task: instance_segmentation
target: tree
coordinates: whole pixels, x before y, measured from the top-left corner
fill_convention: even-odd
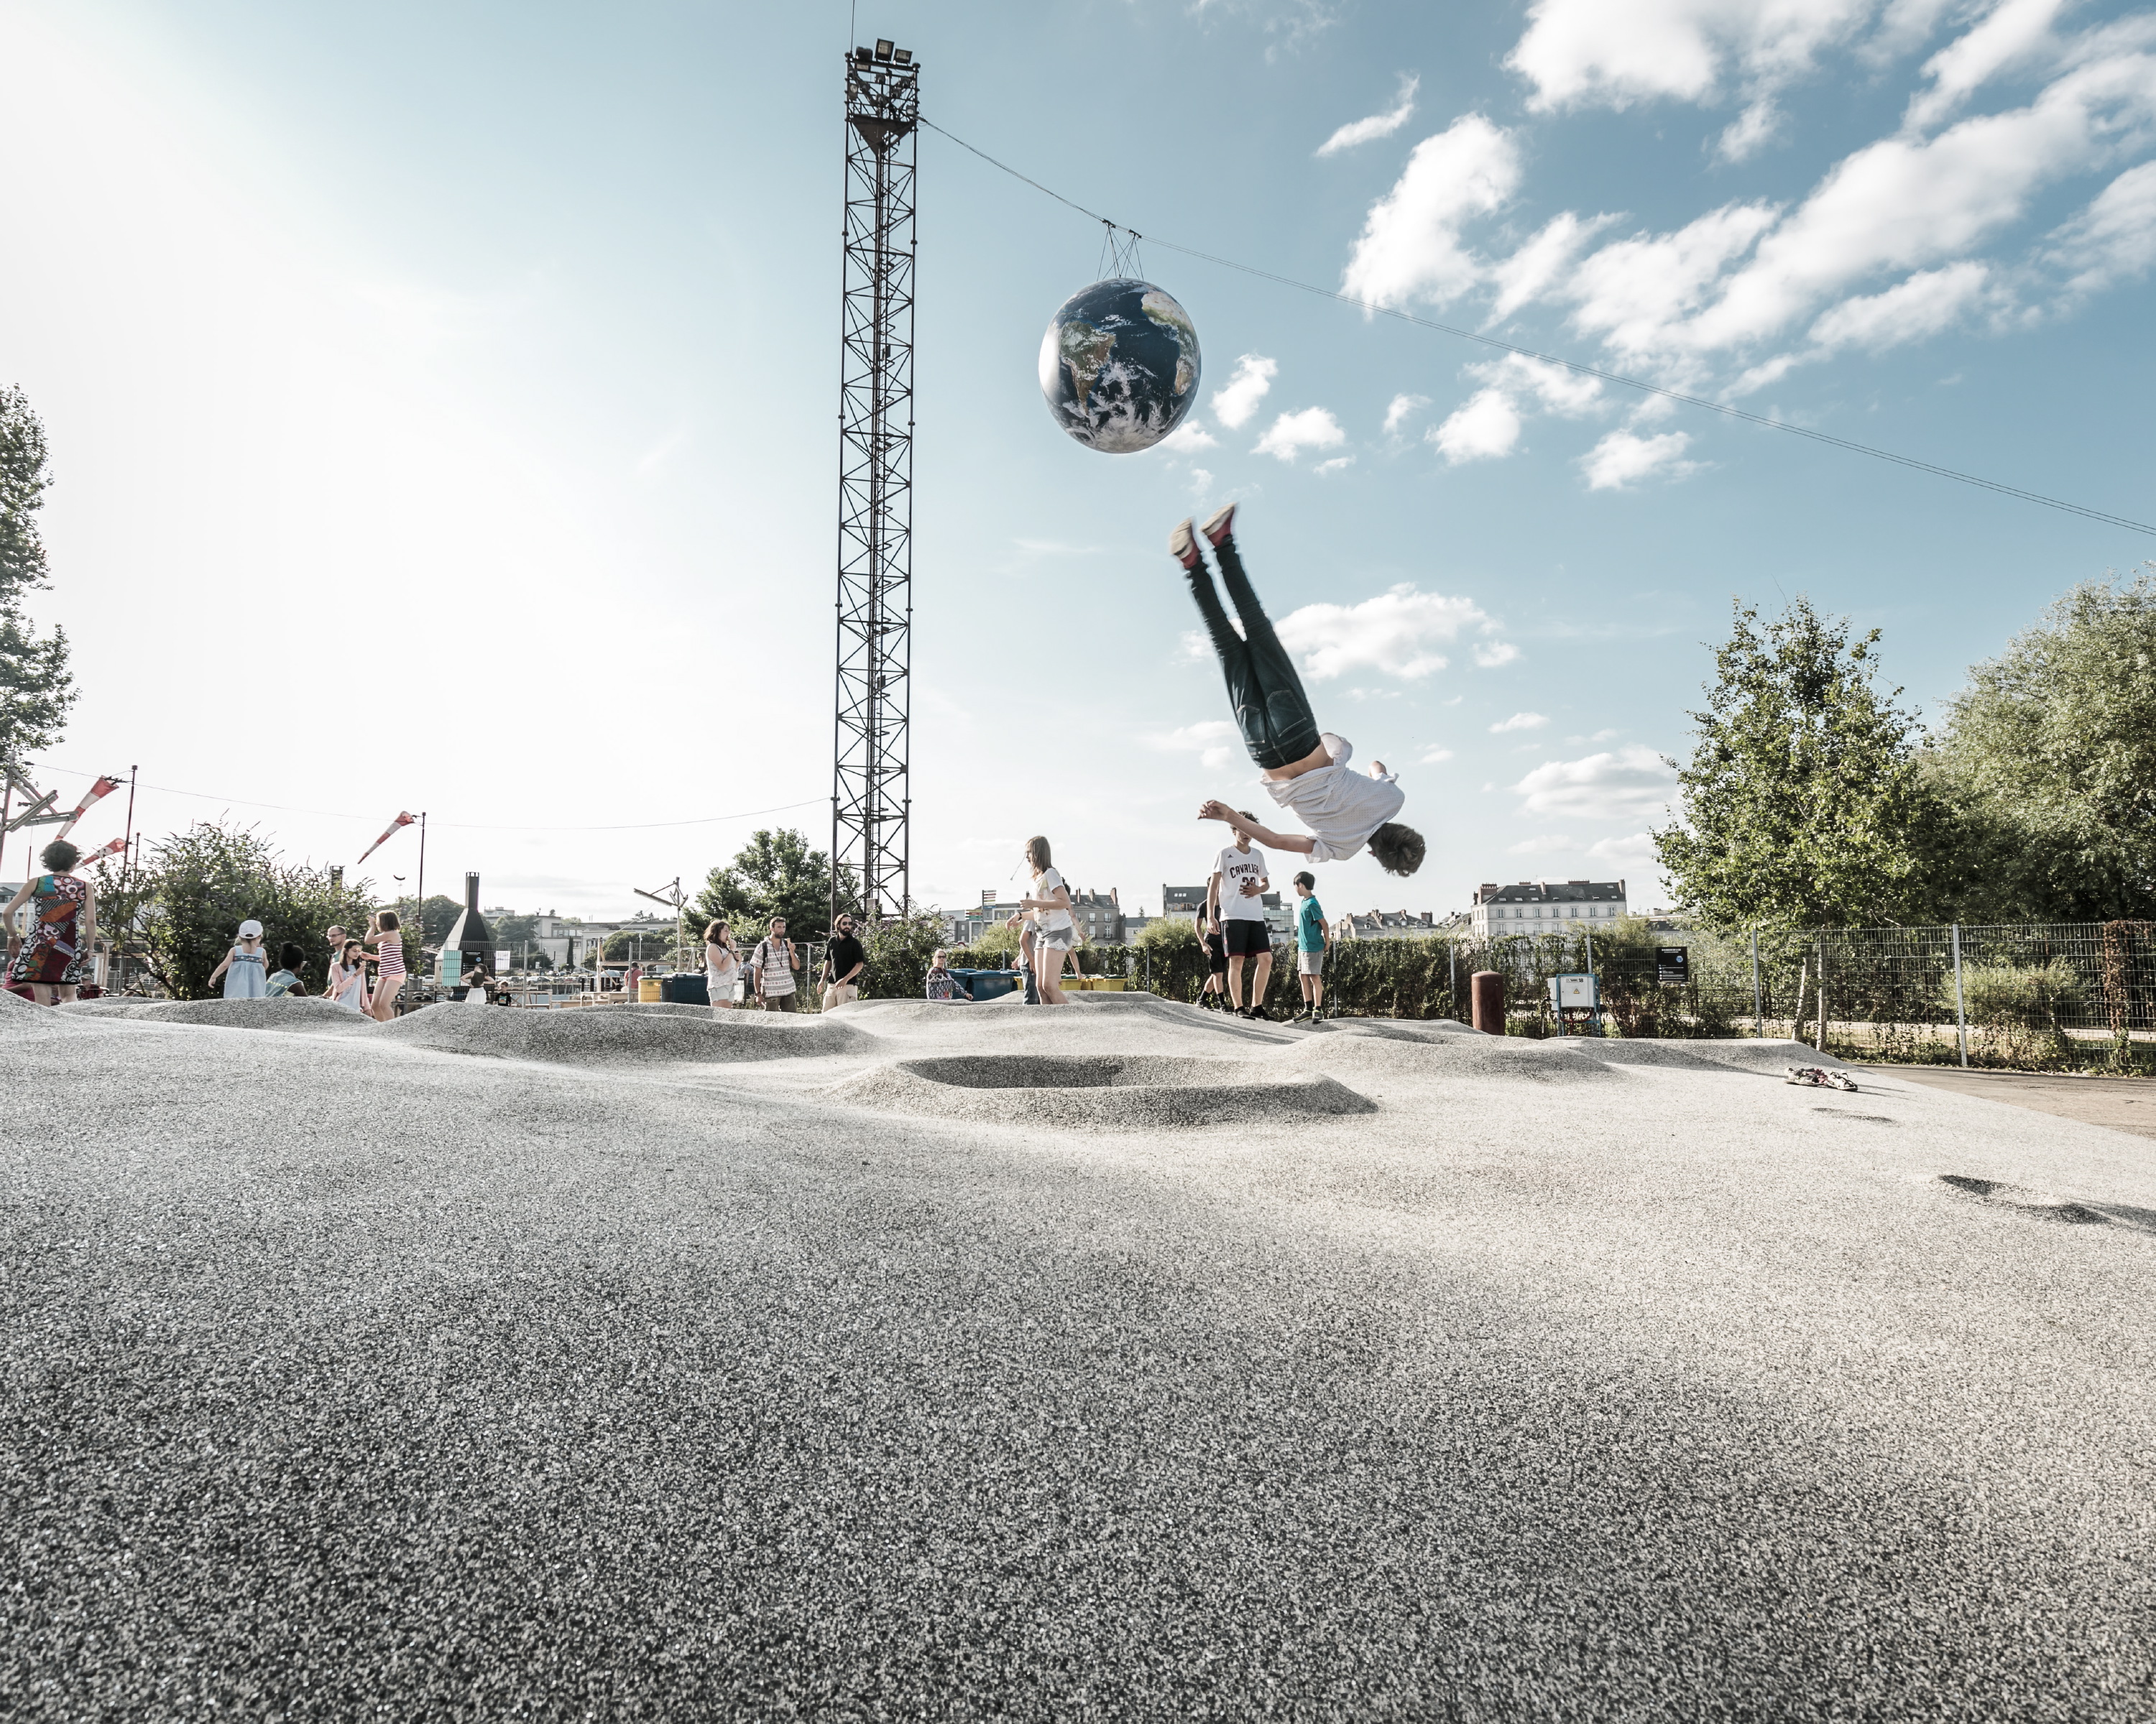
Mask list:
[[[713,870],[687,911],[692,932],[697,935],[711,920],[725,919],[757,934],[772,916],[784,916],[795,939],[821,940],[828,934],[831,878],[829,859],[824,852],[812,849],[798,830],[757,831],[728,866]],[[842,906],[855,903],[857,896],[850,870],[842,876]]]
[[[305,956],[300,973],[310,991],[319,991],[326,978],[327,928],[336,924],[357,932],[367,924],[372,900],[368,883],[337,884],[326,870],[283,863],[273,846],[253,830],[203,822],[152,847],[148,859],[131,873],[117,863],[100,864],[95,872],[101,931],[141,952],[149,972],[175,998],[202,998],[212,993],[208,977],[234,944],[240,921],[260,920],[272,960],[286,941],[299,945]]]
[[[1966,919],[2090,921],[2156,918],[2156,564],[2120,581],[2111,577],[2074,587],[1996,658],[1971,669],[1967,686],[1951,702],[1929,762],[1935,783],[1964,810],[1970,885],[1962,910]]]
[[[47,560],[35,518],[49,481],[46,470],[47,450],[43,427],[18,387],[0,390],[0,765],[19,766],[27,756],[57,741],[75,696],[68,668],[68,644],[62,630],[41,638],[21,609],[25,593],[49,584]]]
[[[1823,619],[1803,596],[1762,630],[1757,611],[1735,605],[1732,636],[1719,649],[1706,711],[1692,713],[1697,741],[1689,762],[1679,767],[1681,816],[1652,836],[1681,904],[1712,927],[1787,931],[1807,926],[1897,924],[1922,913],[1950,883],[1939,879],[1951,816],[1929,786],[1918,759],[1917,721],[1875,686],[1876,629],[1851,644],[1846,619]]]

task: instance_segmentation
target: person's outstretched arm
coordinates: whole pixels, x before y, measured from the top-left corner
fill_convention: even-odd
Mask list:
[[[1304,854],[1313,852],[1316,840],[1308,834],[1285,834],[1273,831],[1245,818],[1240,813],[1219,800],[1208,800],[1199,811],[1199,818],[1220,820],[1262,848],[1270,848]]]

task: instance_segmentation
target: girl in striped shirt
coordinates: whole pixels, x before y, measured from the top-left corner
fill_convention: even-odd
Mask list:
[[[372,1016],[386,1024],[395,1017],[395,1003],[403,987],[406,969],[402,950],[400,919],[397,912],[385,910],[375,913],[372,929],[367,937],[367,943],[378,945],[378,979],[372,1004]]]

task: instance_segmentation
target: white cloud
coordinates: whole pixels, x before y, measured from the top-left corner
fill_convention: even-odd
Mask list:
[[[1514,661],[1520,656],[1518,647],[1508,642],[1488,642],[1476,644],[1473,650],[1473,659],[1479,667],[1487,669],[1497,668]]]
[[[1320,464],[1312,469],[1314,474],[1322,475],[1342,470],[1354,464],[1355,457],[1351,454],[1330,459]]]
[[[1574,257],[1588,240],[1617,218],[1605,213],[1585,221],[1569,210],[1553,218],[1510,256],[1491,267],[1489,273],[1498,290],[1491,313],[1491,321],[1502,321],[1525,305],[1542,296],[1570,266]]]
[[[1593,859],[1621,867],[1635,865],[1647,867],[1656,866],[1659,859],[1653,839],[1650,833],[1644,831],[1622,837],[1599,839],[1588,847],[1587,854]]]
[[[1278,372],[1277,362],[1267,357],[1247,353],[1240,356],[1229,383],[1213,395],[1210,405],[1224,425],[1231,429],[1240,428],[1252,418]]]
[[[1440,764],[1454,758],[1454,751],[1445,747],[1434,746],[1425,750],[1419,758],[1419,764]]]
[[[1419,87],[1419,78],[1411,74],[1403,74],[1396,105],[1389,110],[1342,125],[1331,135],[1315,153],[1322,158],[1391,135],[1404,125],[1414,111],[1414,98]]]
[[[1226,766],[1233,757],[1239,734],[1235,725],[1228,721],[1207,721],[1181,727],[1150,739],[1152,746],[1164,752],[1197,753],[1201,766],[1209,769]]]
[[[1530,838],[1508,846],[1507,853],[1512,855],[1530,856],[1563,853],[1576,853],[1580,847],[1577,838],[1548,834]]]
[[[1667,98],[1694,102],[1715,100],[1732,74],[1755,89],[1770,89],[1807,70],[1819,49],[1852,36],[1870,18],[1875,0],[1535,0],[1526,31],[1505,64],[1535,86],[1529,106],[1540,110],[1591,104],[1621,108],[1638,100]]]
[[[1733,163],[1747,160],[1773,139],[1779,130],[1782,115],[1777,104],[1769,97],[1761,97],[1748,105],[1737,120],[1726,127],[1717,140],[1716,154],[1722,160]]]
[[[1457,297],[1480,280],[1486,266],[1461,243],[1458,229],[1464,223],[1500,208],[1512,198],[1522,176],[1518,151],[1511,135],[1479,114],[1468,114],[1416,146],[1397,183],[1370,208],[1342,278],[1348,295],[1383,306],[1419,298],[1441,304]]]
[[[1590,490],[1615,490],[1661,470],[1673,477],[1682,477],[1697,469],[1697,464],[1681,459],[1690,441],[1688,433],[1670,433],[1644,439],[1620,429],[1606,434],[1581,462]]]
[[[1450,465],[1476,459],[1501,458],[1509,454],[1517,444],[1523,422],[1511,397],[1502,389],[1492,387],[1479,391],[1440,424],[1426,434],[1427,439],[1436,445]]]
[[[2062,8],[2063,0],[1999,0],[1980,22],[1932,57],[1923,68],[1933,85],[1911,100],[1904,121],[1912,129],[1928,128],[1945,117],[1969,95],[1994,76],[2049,41],[2051,23]]]
[[[2087,294],[2138,276],[2156,264],[2156,162],[2145,162],[2118,176],[2082,211],[2053,234],[2046,261],[2075,272],[2066,285],[2070,294]]]
[[[1628,356],[1658,355],[1679,345],[1683,322],[1707,305],[1727,271],[1774,224],[1778,211],[1769,204],[1727,204],[1667,234],[1637,236],[1604,246],[1584,260],[1567,283],[1566,292],[1579,302],[1572,321]]]
[[[1940,269],[1917,273],[1880,294],[1846,300],[1826,311],[1810,326],[1810,339],[1819,346],[1829,350],[1852,346],[1874,351],[1933,336],[1953,323],[1982,296],[1990,275],[1987,264],[1964,260]]]
[[[1194,417],[1188,419],[1161,443],[1159,447],[1181,454],[1188,454],[1200,449],[1218,447],[1218,440],[1206,430],[1200,421]]]
[[[1324,680],[1366,668],[1414,681],[1446,666],[1447,659],[1435,649],[1455,641],[1468,628],[1488,628],[1491,619],[1471,599],[1419,592],[1412,583],[1402,583],[1379,595],[1353,605],[1317,603],[1299,608],[1276,624],[1280,639],[1299,656],[1304,675]]]
[[[1502,734],[1522,731],[1539,728],[1550,722],[1546,716],[1532,711],[1521,711],[1488,726],[1491,734]]]
[[[1652,750],[1636,744],[1616,751],[1595,754],[1578,760],[1548,762],[1531,770],[1514,788],[1523,798],[1523,813],[1599,819],[1637,819],[1662,810],[1675,791],[1676,774]]]
[[[1429,404],[1429,397],[1401,393],[1394,396],[1389,405],[1382,428],[1386,434],[1393,434],[1414,413]]]
[[[1253,453],[1270,454],[1286,463],[1292,463],[1303,449],[1334,448],[1345,442],[1345,433],[1328,409],[1315,407],[1281,414],[1254,447]]]

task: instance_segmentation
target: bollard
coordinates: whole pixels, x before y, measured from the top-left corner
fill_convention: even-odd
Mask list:
[[[1505,988],[1502,973],[1489,971],[1476,972],[1471,977],[1471,993],[1472,1026],[1476,1030],[1499,1036],[1505,1034]]]

